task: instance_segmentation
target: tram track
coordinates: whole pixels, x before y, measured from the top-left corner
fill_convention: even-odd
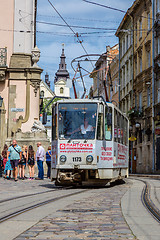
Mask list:
[[[74,193],[70,193],[62,196],[52,198],[35,204],[29,206],[15,211],[11,213],[7,214],[4,216],[0,217],[0,223],[2,223],[6,221],[19,215],[34,209],[45,205],[50,203],[55,202],[62,199],[76,195],[89,191],[91,190],[86,189],[88,190],[84,189],[86,190],[79,191],[75,193],[74,191]]]
[[[2,200],[0,200],[0,204],[3,203],[10,201],[19,199],[24,198],[25,198],[38,195],[43,194],[49,193],[50,192],[54,192],[60,190],[69,189],[72,187],[67,187],[65,188],[56,188],[53,190],[44,191],[35,193],[28,194],[17,196],[11,198],[7,198]]]
[[[160,208],[159,210],[153,202],[151,198],[151,193],[150,195],[151,190],[151,186],[150,185],[147,181],[143,180],[142,180],[135,178],[135,179],[144,183],[146,185],[143,188],[141,196],[141,200],[143,204],[145,207],[154,218],[159,222],[160,222]],[[154,193],[156,197],[155,191],[155,189],[154,187]]]

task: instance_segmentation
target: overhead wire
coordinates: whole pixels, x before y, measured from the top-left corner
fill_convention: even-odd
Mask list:
[[[95,2],[94,2],[87,0],[82,0],[83,2],[90,3],[90,4],[99,6],[105,8],[112,10],[121,12],[122,13],[128,13],[126,14],[131,15],[124,10],[112,7],[105,5]],[[142,15],[136,14],[135,15],[142,18],[147,18],[147,19],[149,18]],[[154,19],[150,17],[149,19],[156,20]]]
[[[57,13],[60,17],[65,23],[68,27],[74,34],[77,38],[78,40],[78,41],[82,47],[85,53],[88,55],[88,53],[85,48],[83,44],[82,43],[82,42],[79,37],[78,35],[66,21],[54,6],[51,2],[50,0],[48,0],[48,1],[52,7]],[[89,59],[91,63],[92,67],[94,67],[93,64],[90,59]]]

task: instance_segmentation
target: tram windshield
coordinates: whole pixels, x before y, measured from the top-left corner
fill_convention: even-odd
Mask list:
[[[94,139],[95,137],[96,120],[97,114],[97,104],[95,103],[61,103],[59,104],[58,119],[59,139]]]

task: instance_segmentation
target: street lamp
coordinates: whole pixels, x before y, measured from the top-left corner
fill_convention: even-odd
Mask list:
[[[0,95],[0,107],[2,107],[3,101],[3,99]]]

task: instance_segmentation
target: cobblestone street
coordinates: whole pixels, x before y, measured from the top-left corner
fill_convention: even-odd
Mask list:
[[[72,204],[70,204],[64,209],[60,209],[55,213],[48,216],[16,238],[17,240],[28,239],[34,239],[38,240],[47,239],[62,240],[68,239],[72,240],[89,239],[95,240],[100,239],[115,239],[113,240],[121,239],[125,240],[130,239],[136,239],[132,233],[125,220],[121,211],[120,201],[122,197],[129,188],[130,182],[125,184],[119,185],[112,187],[95,189],[92,197],[87,197],[80,201],[76,201]]]

